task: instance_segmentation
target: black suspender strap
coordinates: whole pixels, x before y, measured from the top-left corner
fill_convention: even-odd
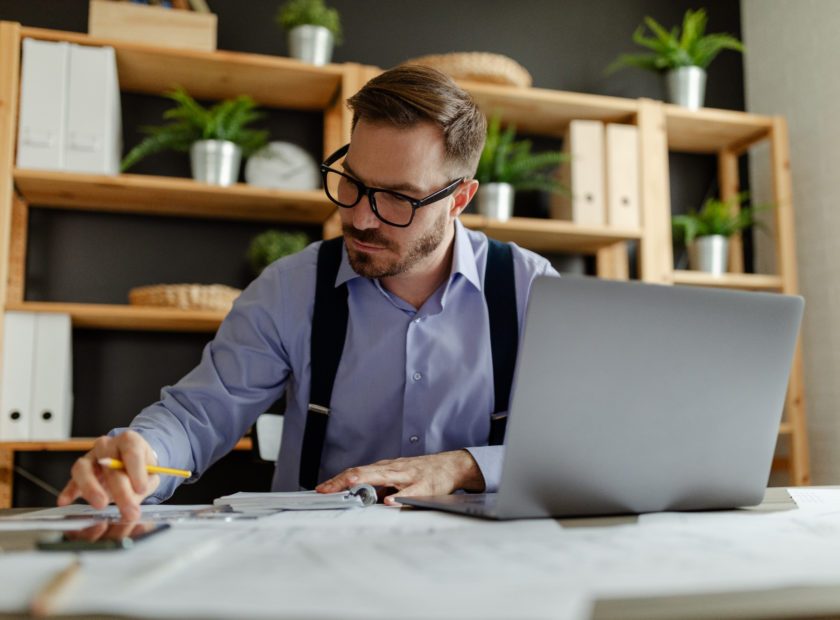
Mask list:
[[[501,445],[504,439],[511,389],[518,346],[518,336],[519,328],[517,312],[514,267],[511,246],[489,238],[488,255],[484,281],[484,291],[489,315],[491,347],[494,377],[494,412],[491,416],[489,445]]]
[[[343,237],[322,242],[319,249],[316,286],[311,335],[310,355],[311,377],[310,398],[302,446],[299,480],[300,487],[311,490],[317,485],[322,453],[325,441],[333,387],[346,336],[348,317],[348,292],[346,283],[336,288],[335,283],[342,256]]]
[[[343,238],[322,242],[319,249],[315,298],[313,313],[310,354],[311,378],[310,400],[302,445],[299,479],[300,487],[311,489],[317,485],[323,448],[326,437],[333,386],[345,343],[348,318],[347,285],[335,286],[335,281],[341,261]],[[494,412],[491,418],[489,445],[499,445],[503,443],[513,375],[518,346],[518,322],[513,259],[510,245],[489,239],[488,256],[484,282],[485,299],[488,307],[494,379]]]

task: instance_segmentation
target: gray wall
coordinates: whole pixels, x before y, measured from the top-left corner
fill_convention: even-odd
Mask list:
[[[388,67],[417,55],[455,51],[490,51],[508,55],[523,64],[534,76],[534,86],[629,97],[663,97],[658,77],[630,69],[607,77],[602,70],[620,52],[633,50],[630,35],[646,14],[666,24],[676,23],[692,3],[681,0],[456,0],[393,1],[333,0],[343,17],[347,42],[336,50],[335,62],[349,61]],[[124,303],[128,287],[159,282],[219,282],[242,287],[250,278],[243,255],[249,239],[265,227],[257,224],[83,213],[35,209],[32,214],[27,298],[32,299]],[[161,386],[178,380],[197,360],[208,335],[193,335],[76,330],[74,337],[75,436],[95,435],[127,422],[144,405],[156,399]],[[279,2],[255,0],[207,0],[219,19],[219,49],[286,55],[285,37],[272,20]],[[0,0],[0,19],[18,21],[25,25],[85,32],[88,0]],[[715,162],[704,156],[672,156],[672,201],[676,210],[684,211],[715,190]],[[244,455],[230,457],[227,467],[179,497],[185,501],[202,501],[227,490],[268,488],[267,468],[251,464]],[[732,53],[723,55],[710,68],[707,106],[743,110],[742,59]],[[274,139],[293,140],[320,157],[321,129],[318,114],[272,111],[268,122]],[[140,139],[137,126],[158,123],[166,101],[156,97],[125,95],[123,99],[125,143],[128,148]],[[730,0],[706,1],[711,16],[709,30],[740,34],[739,3]],[[20,463],[60,486],[73,455],[44,456],[28,455]],[[185,156],[165,153],[141,163],[136,172],[184,176],[190,174]],[[20,504],[49,503],[50,497],[19,479],[16,501]],[[556,148],[560,144],[543,141],[540,146]],[[527,210],[535,205],[517,204]]]
[[[795,3],[783,0],[745,0],[743,8],[745,42],[754,53],[745,61],[748,107],[751,112],[785,115],[789,126],[791,166],[800,288],[807,301],[802,333],[806,402],[814,484],[835,484],[840,477],[840,420],[837,403],[840,399],[840,355],[840,333],[836,327],[840,307],[840,245],[836,242],[840,231],[840,210],[836,207],[840,184],[836,170],[840,155],[840,123],[837,116],[837,103],[840,96],[840,76],[836,73],[840,54],[836,42],[836,34],[840,28],[840,4],[824,0],[800,0]],[[761,201],[772,202],[768,154],[766,150],[752,156],[752,174],[756,197]],[[774,253],[769,236],[756,235],[761,268],[772,273]]]

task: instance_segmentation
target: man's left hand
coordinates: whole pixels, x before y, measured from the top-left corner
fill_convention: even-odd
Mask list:
[[[446,495],[460,489],[479,492],[485,490],[485,480],[476,462],[467,450],[457,450],[430,455],[379,461],[370,465],[350,468],[317,486],[316,491],[323,493],[338,492],[359,484],[368,484],[379,487],[391,487],[397,489],[396,493],[385,497],[384,502],[389,505],[397,505],[399,496],[417,496]]]

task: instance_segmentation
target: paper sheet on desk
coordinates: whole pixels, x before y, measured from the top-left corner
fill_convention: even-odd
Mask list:
[[[828,507],[832,507],[840,509],[840,489],[834,488],[788,488],[787,491],[796,504],[798,508],[807,510],[816,508],[820,509]]]
[[[220,497],[213,501],[215,506],[228,506],[236,511],[312,510],[328,510],[366,507],[375,504],[377,500],[376,491],[372,486],[364,484],[353,487],[347,490],[333,493],[319,493],[315,491],[287,492],[239,492],[231,495]]]
[[[0,517],[0,525],[7,520],[17,521],[22,520],[61,520],[87,518],[94,519],[117,519],[121,516],[116,505],[111,505],[101,510],[86,504],[72,504],[67,506],[50,508],[28,512],[18,515],[7,517]],[[147,504],[141,506],[141,515],[144,520],[171,520],[195,517],[214,508],[209,505]]]
[[[90,578],[81,583],[89,590],[77,590],[61,609],[61,613],[124,613],[149,617],[264,618],[476,618],[576,619],[588,617],[589,604],[584,592],[567,590],[551,576],[529,568],[527,558],[521,555],[514,565],[506,565],[506,557],[495,558],[492,563],[473,564],[471,555],[460,560],[456,555],[442,575],[438,566],[403,558],[373,543],[379,538],[399,541],[406,535],[425,544],[440,532],[408,535],[381,530],[379,535],[314,537],[297,527],[272,527],[261,521],[252,528],[239,530],[216,552],[203,555],[200,560],[152,582],[146,579],[141,588],[128,582],[119,586],[119,566],[109,557],[87,567]],[[165,565],[161,548],[188,550],[199,541],[197,528],[179,531],[177,527],[167,542],[161,539],[159,548],[137,546],[145,555],[133,554],[132,564],[142,572],[155,553],[157,565]],[[477,528],[458,528],[458,532],[493,530],[493,540],[535,529],[551,535],[561,529],[551,522],[485,525],[481,522],[465,520]],[[357,513],[395,514],[399,512],[378,506]]]
[[[785,586],[833,584],[840,582],[836,566],[840,551],[840,514],[835,510],[740,514],[715,513],[708,518],[606,527],[560,528],[551,520],[493,523],[452,516],[451,526],[410,531],[399,523],[414,512],[376,506],[360,511],[281,513],[246,527],[240,524],[177,525],[126,554],[84,554],[84,576],[60,612],[84,614],[105,613],[152,617],[325,618],[509,618],[574,618],[585,612],[587,597],[638,597],[753,590]],[[373,519],[365,529],[365,514]]]

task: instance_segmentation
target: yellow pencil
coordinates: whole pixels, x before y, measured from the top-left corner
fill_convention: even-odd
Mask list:
[[[30,611],[34,617],[40,618],[49,616],[53,613],[57,599],[68,587],[78,573],[82,565],[77,557],[66,567],[53,576],[34,596],[30,602]]]
[[[190,471],[151,465],[146,465],[146,471],[149,473],[170,475],[188,478],[193,474]],[[119,460],[111,458],[99,458],[98,463],[103,467],[117,470],[121,470],[125,469],[124,463]]]

